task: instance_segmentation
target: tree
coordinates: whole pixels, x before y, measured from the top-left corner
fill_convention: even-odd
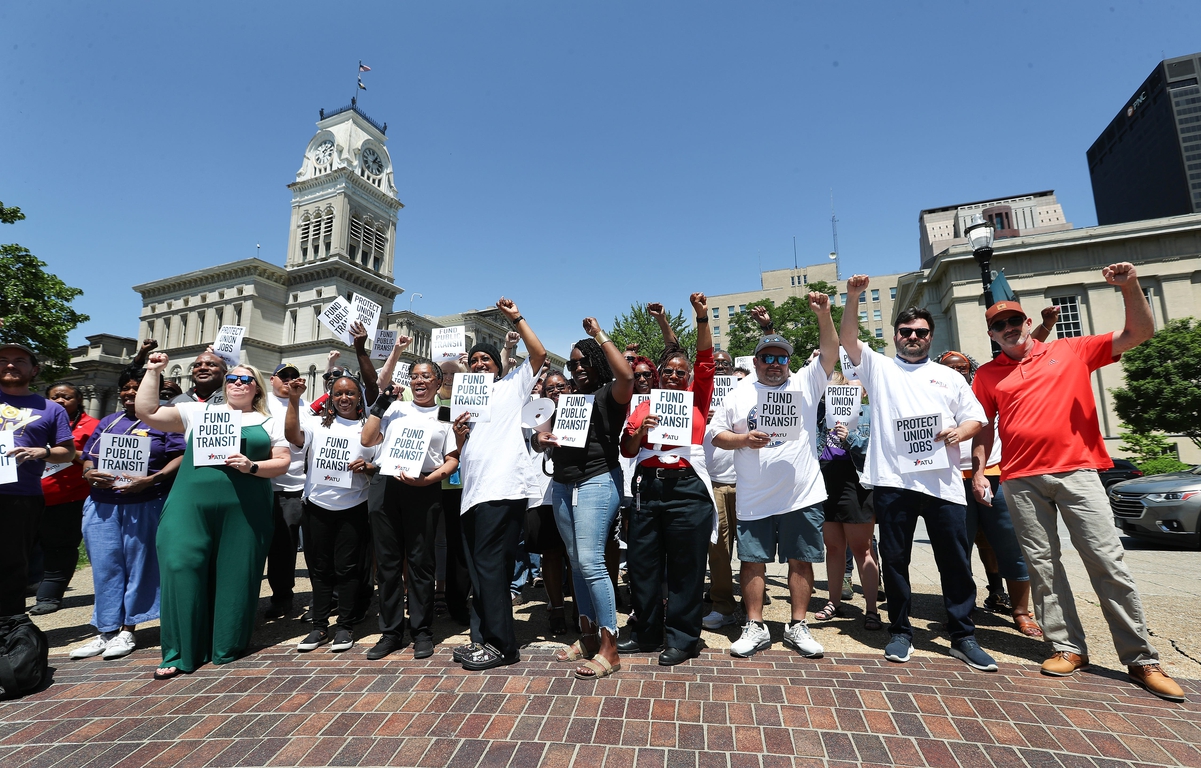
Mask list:
[[[758,325],[748,311],[758,305],[766,308],[773,322],[775,331],[791,343],[795,351],[790,361],[790,368],[795,371],[807,361],[811,351],[819,346],[819,332],[816,316],[809,307],[807,293],[799,296],[791,296],[779,305],[766,298],[749,302],[745,312],[740,312],[732,318],[726,335],[728,342],[725,348],[733,357],[752,355],[758,341],[762,334]],[[833,297],[837,294],[837,287],[823,281],[815,281],[807,285],[809,291],[825,293]],[[885,342],[872,336],[867,329],[860,326],[859,337],[873,349],[883,348]],[[843,307],[831,306],[831,313],[836,331],[842,319]]]
[[[1132,462],[1146,475],[1159,474],[1184,470],[1190,466],[1178,460],[1173,450],[1172,444],[1164,434],[1159,432],[1145,433],[1123,431],[1118,434],[1122,439],[1119,449],[1129,455]]]
[[[638,354],[647,357],[657,364],[664,349],[664,344],[661,331],[657,322],[648,311],[645,304],[632,304],[629,312],[614,319],[612,329],[609,334],[618,347],[624,350],[627,344],[636,343],[640,346]],[[673,315],[667,312],[666,317],[680,344],[687,352],[690,359],[694,356],[696,344],[696,329],[689,326],[682,310]]]
[[[44,271],[46,264],[32,255],[28,249],[16,244],[0,245],[0,318],[3,322],[0,332],[0,340],[24,344],[34,349],[41,359],[40,380],[51,381],[69,372],[68,334],[76,327],[90,318],[86,315],[76,312],[69,304],[84,291],[68,286],[56,276]],[[0,201],[0,222],[11,224],[26,218],[18,207],[5,208]]]
[[[1122,362],[1126,386],[1111,390],[1117,415],[1137,434],[1146,435],[1157,431],[1187,436],[1196,446],[1201,447],[1201,325],[1193,317],[1171,321],[1148,341],[1123,354]]]

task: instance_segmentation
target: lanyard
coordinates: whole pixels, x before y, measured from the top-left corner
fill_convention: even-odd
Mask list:
[[[101,434],[107,434],[111,433],[113,426],[125,419],[130,417],[123,415],[109,424],[105,429],[101,430]],[[129,435],[138,425],[142,423],[140,419],[135,419],[133,422],[122,434]]]

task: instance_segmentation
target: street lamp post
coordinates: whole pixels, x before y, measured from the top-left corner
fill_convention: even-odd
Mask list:
[[[412,308],[414,299],[419,298],[423,298],[423,294],[419,293],[411,293],[410,296],[410,313],[412,313]]]
[[[986,309],[994,303],[991,288],[992,279],[991,275],[990,262],[993,252],[992,245],[994,237],[994,230],[991,224],[986,222],[982,214],[976,213],[972,217],[966,229],[965,233],[973,250],[973,257],[981,267],[981,275]]]

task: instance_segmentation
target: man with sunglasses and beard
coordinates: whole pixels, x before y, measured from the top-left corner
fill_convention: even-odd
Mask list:
[[[977,591],[972,578],[966,529],[966,496],[959,467],[961,443],[968,443],[986,422],[985,413],[961,374],[928,358],[935,325],[927,309],[911,307],[900,312],[894,320],[896,357],[891,361],[859,340],[858,306],[860,293],[868,289],[869,277],[855,274],[847,283],[847,302],[841,322],[841,343],[869,395],[873,432],[863,470],[873,487],[884,583],[887,594],[891,638],[883,653],[887,660],[900,663],[910,660],[913,632],[909,617],[912,599],[909,571],[916,522],[923,516],[939,570],[953,657],[980,671],[997,671],[996,662],[978,646],[972,614]],[[941,428],[932,437],[933,454],[929,454],[930,466],[908,457],[912,437],[934,422],[933,416],[941,416]]]
[[[1001,484],[1030,573],[1034,607],[1054,654],[1041,665],[1043,674],[1066,677],[1089,664],[1084,632],[1062,562],[1057,514],[1061,515],[1086,568],[1113,637],[1115,648],[1132,681],[1168,701],[1184,701],[1183,689],[1162,670],[1157,650],[1151,645],[1138,591],[1124,559],[1124,550],[1112,522],[1112,513],[1097,471],[1113,466],[1101,435],[1091,383],[1092,372],[1119,359],[1122,354],[1152,337],[1155,323],[1132,264],[1116,263],[1101,269],[1105,281],[1121,290],[1125,309],[1124,329],[1108,334],[1062,338],[1045,345],[1031,335],[1032,322],[1017,302],[997,302],[985,312],[990,338],[1000,346],[1002,354],[978,369],[972,386],[989,418],[999,413],[999,431],[1004,448],[1001,459]],[[988,504],[983,463],[991,448],[994,432],[989,426],[976,438],[973,489],[978,501]]]

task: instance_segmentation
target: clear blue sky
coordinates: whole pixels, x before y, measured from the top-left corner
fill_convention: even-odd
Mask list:
[[[802,265],[823,260],[831,249],[830,190],[834,190],[844,271],[895,272],[918,268],[917,212],[924,208],[1054,188],[1070,221],[1079,227],[1096,224],[1084,151],[1159,60],[1201,49],[1201,4],[1195,2],[965,2],[843,3],[609,2],[201,3],[3,3],[0,12],[0,201],[23,208],[29,220],[0,230],[0,241],[26,245],[68,283],[86,289],[77,304],[93,318],[71,336],[74,344],[93,332],[134,335],[140,303],[132,284],[251,256],[284,263],[292,181],[321,109],[343,106],[354,93],[357,60],[372,66],[359,105],[388,128],[400,197],[396,283],[424,295],[413,308],[429,315],[487,306],[502,293],[515,298],[549,347],[564,354],[588,313],[607,326],[635,300],[684,307],[690,290],[718,293],[758,288],[758,269],[791,267],[795,235]]]

